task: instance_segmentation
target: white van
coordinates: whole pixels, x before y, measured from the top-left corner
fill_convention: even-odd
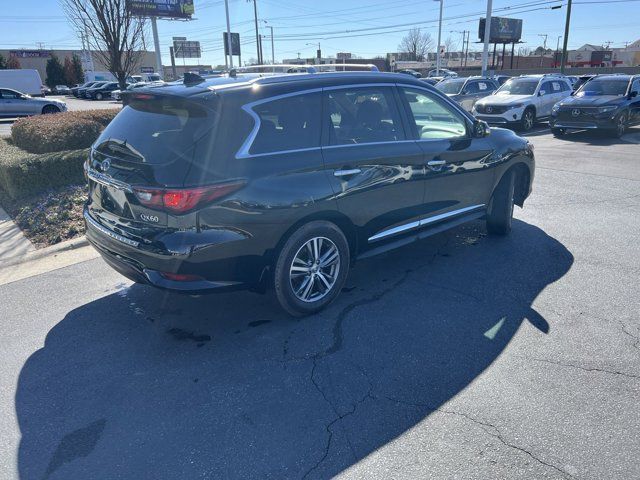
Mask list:
[[[7,69],[5,70],[0,70],[0,88],[6,88],[18,91],[19,92],[33,96],[42,96],[42,90],[41,90],[43,83],[38,71],[34,69]]]

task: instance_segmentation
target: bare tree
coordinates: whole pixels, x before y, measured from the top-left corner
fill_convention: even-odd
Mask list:
[[[453,51],[454,53],[457,49],[458,42],[454,40],[451,37],[447,37],[443,44],[445,48],[446,57],[451,58]]]
[[[434,47],[434,42],[430,34],[426,32],[423,34],[419,28],[413,28],[403,37],[398,47],[399,51],[409,53],[412,59],[416,61],[422,61],[430,50]]]
[[[144,41],[145,19],[131,15],[126,7],[126,0],[59,0],[66,13],[76,30],[85,34],[91,51],[106,65],[108,70],[117,78],[121,88],[125,87],[127,77],[134,73],[142,58]]]

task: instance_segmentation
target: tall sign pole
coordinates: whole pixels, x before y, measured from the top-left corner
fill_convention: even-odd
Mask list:
[[[229,68],[233,69],[233,54],[231,34],[230,26],[229,11],[228,4],[228,0],[225,0],[226,25],[227,27],[227,44],[229,56]]]
[[[483,51],[482,56],[482,77],[487,75],[488,60],[489,46],[491,26],[492,4],[492,0],[487,0],[487,8],[485,20],[484,39]]]
[[[443,4],[443,0],[439,0],[440,4],[439,15],[439,22],[438,35],[437,48],[436,71],[436,75],[440,75],[439,74],[441,63],[441,34],[442,26]]]
[[[157,21],[155,16],[152,16],[151,19],[152,29],[154,44],[156,58],[156,62],[158,73],[161,79],[164,79],[164,75],[161,56],[160,45],[157,26]]]
[[[568,0],[567,7],[567,11],[565,29],[563,43],[563,47],[561,59],[561,63],[560,72],[564,74],[567,55],[568,38],[569,34],[570,21],[572,2],[572,0]]]

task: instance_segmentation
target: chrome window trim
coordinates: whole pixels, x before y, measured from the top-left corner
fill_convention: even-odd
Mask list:
[[[113,239],[130,246],[135,247],[139,247],[139,242],[132,240],[126,238],[104,227],[91,217],[86,209],[83,215],[87,223],[97,230]]]
[[[283,150],[254,154],[250,153],[251,147],[259,131],[260,125],[260,119],[257,113],[253,109],[255,106],[284,98],[319,92],[351,88],[367,88],[380,86],[387,87],[395,87],[395,83],[380,82],[378,83],[371,83],[353,84],[313,88],[269,97],[245,104],[241,108],[252,117],[254,121],[254,125],[251,132],[245,140],[235,156],[236,159],[257,157],[318,150],[324,148],[331,148],[348,146],[369,145],[414,141],[416,140],[406,140],[383,142],[373,142],[356,144],[310,147],[301,149]]]
[[[433,216],[423,218],[419,220],[388,229],[382,231],[367,239],[369,243],[392,235],[424,226],[429,224],[465,213],[480,209],[485,207],[485,204],[478,204],[444,213]]]
[[[88,178],[100,184],[118,189],[126,192],[133,193],[131,186],[121,181],[114,179],[110,176],[100,172],[90,167],[87,167],[86,171]]]

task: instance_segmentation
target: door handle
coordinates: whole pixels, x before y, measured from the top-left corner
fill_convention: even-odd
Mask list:
[[[446,161],[442,160],[432,160],[427,163],[427,165],[430,167],[440,167],[446,164]]]
[[[337,177],[341,177],[354,175],[360,173],[361,173],[361,169],[357,168],[352,168],[354,169],[345,169],[335,170],[334,172],[334,176]]]

